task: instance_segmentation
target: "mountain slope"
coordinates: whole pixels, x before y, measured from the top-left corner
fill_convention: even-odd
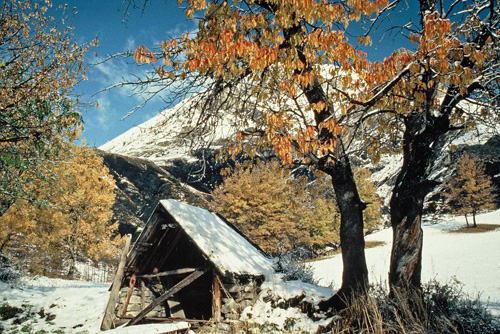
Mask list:
[[[144,224],[152,213],[156,206],[159,200],[171,198],[180,200],[199,207],[206,208],[208,207],[207,201],[208,195],[182,183],[167,171],[148,160],[136,158],[100,151],[98,152],[104,159],[104,163],[109,169],[116,183],[116,201],[113,208],[114,214],[113,219],[119,222],[119,230],[121,234],[132,233]]]

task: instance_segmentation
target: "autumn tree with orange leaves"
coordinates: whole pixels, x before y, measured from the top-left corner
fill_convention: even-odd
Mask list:
[[[342,28],[348,26],[350,21],[373,15],[386,5],[388,1],[348,1],[344,3],[307,0],[303,1],[186,1],[188,19],[200,14],[198,31],[193,34],[186,33],[180,38],[163,42],[157,53],[141,45],[135,51],[136,62],[155,64],[157,76],[154,80],[163,83],[163,87],[180,88],[176,81],[184,78],[183,93],[194,93],[189,102],[188,114],[183,116],[191,125],[212,132],[224,122],[229,122],[235,129],[245,129],[234,137],[234,144],[228,148],[228,154],[237,154],[244,150],[246,154],[253,156],[256,147],[272,148],[285,164],[300,163],[322,171],[331,176],[341,217],[340,234],[344,269],[342,287],[333,300],[342,306],[353,293],[363,292],[368,285],[368,273],[364,252],[363,225],[363,211],[366,206],[358,194],[349,159],[356,127],[352,125],[361,120],[362,112],[355,111],[342,90],[336,88],[342,86],[354,100],[365,100],[368,96],[366,89],[360,89],[375,82],[369,71],[370,64],[364,54],[349,44]],[[361,41],[368,43],[370,39],[365,37]]]
[[[390,135],[395,132],[401,133],[403,164],[397,177],[390,202],[391,218],[394,236],[390,265],[389,282],[392,290],[411,289],[420,291],[421,279],[423,236],[421,222],[425,197],[440,181],[432,178],[432,169],[438,156],[447,145],[447,135],[469,127],[481,121],[491,124],[498,124],[500,93],[500,38],[500,9],[493,0],[481,0],[448,4],[434,0],[419,0],[420,26],[408,24],[410,41],[414,44],[413,49],[397,50],[384,60],[373,64],[372,72],[380,83],[379,87],[388,87],[371,110],[379,115],[374,119],[382,131]],[[391,15],[390,9],[385,15]],[[401,2],[395,1],[395,6]]]
[[[498,100],[498,8],[493,0],[473,1],[469,4],[457,1],[446,7],[435,0],[419,0],[420,25],[409,22],[403,29],[410,28],[408,35],[414,46],[410,51],[398,48],[382,62],[370,62],[365,55],[350,44],[345,32],[351,21],[371,17],[376,21],[389,17],[404,1],[331,1],[309,0],[293,1],[273,0],[223,1],[186,0],[186,17],[198,19],[198,31],[164,42],[157,50],[139,46],[134,54],[137,62],[154,64],[155,75],[136,84],[144,91],[144,82],[152,83],[174,92],[172,100],[189,95],[188,108],[181,108],[189,129],[197,128],[200,134],[213,133],[219,127],[229,124],[238,131],[228,149],[229,154],[245,153],[253,157],[260,147],[272,148],[285,164],[303,164],[328,174],[331,178],[341,216],[340,232],[344,270],[341,290],[321,307],[342,307],[351,295],[364,291],[368,283],[363,236],[363,211],[366,205],[360,198],[354,179],[349,157],[361,149],[357,143],[365,141],[367,152],[376,160],[383,151],[402,150],[404,161],[391,197],[391,220],[395,237],[392,251],[389,280],[392,288],[420,288],[421,271],[422,233],[420,225],[424,198],[436,183],[430,179],[431,166],[442,148],[446,133],[467,126],[470,116],[480,110],[489,115],[492,107],[497,108],[488,99]],[[370,44],[370,35],[363,35],[355,42]]]

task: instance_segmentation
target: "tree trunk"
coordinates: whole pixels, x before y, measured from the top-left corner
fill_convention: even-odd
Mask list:
[[[333,308],[339,310],[345,308],[352,298],[364,293],[368,285],[368,273],[364,249],[365,245],[363,231],[364,226],[363,219],[363,211],[366,207],[359,196],[348,156],[342,141],[341,135],[335,136],[330,132],[320,128],[321,123],[336,112],[328,107],[315,114],[315,120],[319,133],[319,138],[325,142],[332,140],[337,142],[333,153],[322,158],[318,163],[318,169],[331,176],[338,206],[341,214],[340,235],[343,266],[342,284],[340,290],[330,299],[320,303],[319,307],[323,310]],[[317,79],[311,86],[304,90],[304,94],[311,105],[322,102],[329,106],[329,99]]]
[[[71,280],[75,278],[75,275],[77,271],[76,266],[76,255],[74,251],[70,250],[70,262],[69,269],[67,274],[67,278]]]
[[[471,227],[469,225],[467,214],[466,212],[464,215],[465,216],[466,224],[467,228]]]
[[[420,288],[421,280],[423,234],[421,226],[421,221],[423,205],[423,198],[420,197],[416,198],[404,190],[405,182],[398,187],[397,186],[391,200],[391,223],[393,230],[393,243],[391,253],[389,280],[391,290],[395,288]]]
[[[74,232],[73,239],[69,248],[70,255],[70,259],[71,261],[69,270],[67,276],[68,279],[74,279],[74,277],[77,271],[76,266],[76,261],[78,250],[78,246],[79,228],[81,220],[81,214],[79,214],[76,221],[75,231]]]
[[[473,212],[473,228],[477,228],[476,219],[476,209],[474,209]]]
[[[348,158],[345,155],[329,167],[327,162],[321,169],[331,176],[338,206],[341,214],[340,233],[341,246],[343,266],[342,283],[340,290],[332,297],[328,300],[320,303],[320,308],[326,310],[331,308],[339,310],[346,307],[352,298],[364,293],[368,286],[368,273],[364,250],[365,246],[363,230],[363,211],[367,205],[360,200]]]
[[[421,221],[425,196],[434,188],[436,182],[429,180],[432,165],[435,155],[439,150],[438,141],[448,129],[447,125],[440,122],[448,119],[433,119],[433,123],[428,122],[427,118],[422,113],[416,112],[409,115],[405,121],[405,131],[403,141],[403,165],[397,178],[390,202],[391,216],[391,223],[393,230],[393,241],[389,277],[389,283],[391,290],[398,289],[405,289],[420,290],[421,280],[423,233],[421,226]]]

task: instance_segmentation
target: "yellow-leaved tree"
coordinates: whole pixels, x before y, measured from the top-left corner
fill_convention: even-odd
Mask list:
[[[494,209],[496,196],[494,193],[494,187],[491,179],[485,172],[485,167],[483,163],[473,158],[468,154],[463,154],[459,159],[456,164],[454,173],[448,179],[445,183],[445,189],[448,191],[447,196],[450,204],[455,208],[457,213],[463,214],[468,228],[470,228],[467,215],[472,213],[473,221],[473,228],[477,227],[476,220],[476,213],[481,210]]]
[[[15,252],[25,260],[34,272],[46,272],[59,264],[68,270],[68,277],[74,277],[76,260],[88,258],[94,260],[112,257],[123,240],[114,236],[118,225],[110,223],[112,216],[112,206],[115,200],[114,189],[114,181],[103,163],[103,159],[92,149],[68,144],[62,154],[66,160],[45,165],[53,177],[50,181],[34,179],[31,185],[38,198],[35,203],[21,200],[11,207],[1,218],[1,230],[0,235],[4,249],[10,245],[15,248]]]
[[[247,168],[240,166],[231,174],[227,177],[221,185],[212,192],[213,197],[212,208],[238,227],[264,250],[270,253],[275,253],[291,250],[299,246],[306,246],[310,248],[317,249],[327,245],[339,243],[339,227],[338,212],[333,198],[324,198],[312,197],[308,192],[304,191],[304,179],[293,179],[288,169],[284,169],[277,161],[265,163],[260,162]],[[332,224],[335,218],[336,223]]]
[[[213,200],[211,204],[213,210],[218,212],[235,225],[267,252],[272,253],[292,250],[299,246],[305,246],[314,250],[318,250],[328,245],[340,245],[340,215],[330,183],[325,175],[318,173],[314,181],[308,183],[306,176],[293,177],[288,169],[284,168],[277,161],[265,163],[261,162],[247,167],[238,166],[234,172],[224,179],[223,183],[212,192]],[[365,210],[365,233],[369,233],[381,225],[381,201],[377,193],[369,170],[365,168],[355,168],[354,174],[362,200],[368,204]]]
[[[382,202],[376,191],[375,185],[371,178],[371,171],[367,168],[359,167],[354,169],[354,176],[361,199],[368,205],[364,211],[364,226],[365,234],[370,233],[381,226],[381,214]]]

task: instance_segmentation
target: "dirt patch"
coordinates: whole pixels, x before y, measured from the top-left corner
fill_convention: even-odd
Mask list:
[[[316,258],[304,260],[303,262],[306,263],[314,262],[330,258],[336,255],[341,254],[341,249],[340,247],[333,251],[332,251],[327,254],[316,257]],[[381,241],[365,241],[365,249],[372,248],[384,245],[387,242]]]
[[[23,312],[23,309],[4,303],[5,304],[0,305],[0,318],[4,321],[15,317],[19,314]]]
[[[478,224],[477,227],[470,227],[468,228],[465,226],[457,229],[449,230],[448,233],[480,233],[489,232],[500,228],[500,224]]]
[[[386,244],[386,242],[382,241],[377,241],[373,240],[375,241],[365,241],[365,249],[378,247]]]

